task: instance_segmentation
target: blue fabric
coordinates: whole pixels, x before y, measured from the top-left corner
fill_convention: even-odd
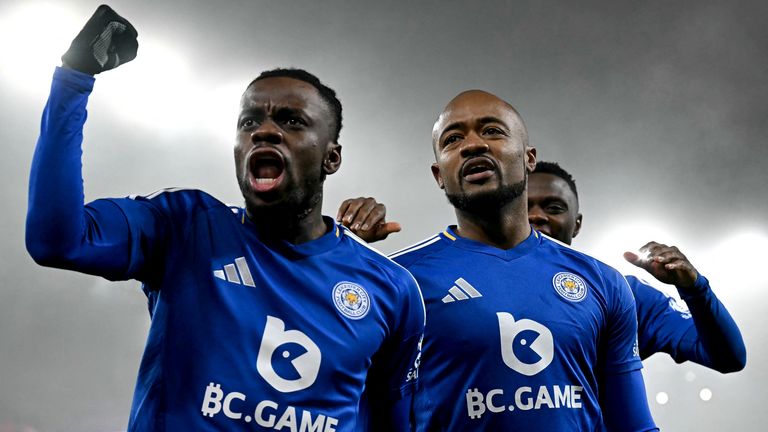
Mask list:
[[[605,418],[606,430],[611,432],[632,431],[658,431],[651,417],[647,403],[647,398],[642,375],[640,370],[636,370],[625,373],[608,376],[603,385],[603,394],[601,401]]]
[[[139,279],[147,296],[152,321],[138,376],[128,427],[129,431],[255,430],[259,427],[287,430],[306,430],[310,425],[324,431],[369,431],[367,424],[386,425],[394,408],[407,420],[416,381],[420,341],[424,324],[424,309],[418,285],[407,271],[365,245],[331,219],[325,217],[328,233],[315,240],[298,245],[261,238],[242,208],[226,206],[201,190],[167,190],[145,197],[101,199],[84,206],[80,157],[85,105],[94,80],[71,70],[57,69],[32,166],[26,241],[31,255],[42,264],[80,271],[115,279]],[[408,425],[388,425],[387,430],[406,430]]]
[[[679,302],[634,276],[627,276],[627,280],[635,296],[637,305],[640,357],[644,359],[658,352],[668,353],[676,362],[692,361],[724,373],[743,369],[746,362],[746,349],[739,328],[722,303],[718,300],[705,277],[699,275],[692,290],[679,292],[685,304]]]
[[[421,243],[390,256],[413,274],[421,286],[427,311],[420,385],[416,400],[419,431],[504,431],[508,430],[553,431],[594,431],[602,428],[604,410],[599,401],[600,385],[612,377],[636,372],[640,378],[641,361],[637,353],[635,303],[624,277],[613,269],[592,258],[545,238],[534,231],[524,242],[507,251],[459,237],[450,226],[446,231]],[[640,423],[624,424],[617,430],[646,430],[632,428],[636,424],[652,425],[641,378],[622,388],[625,393],[613,394],[615,404],[645,415]]]

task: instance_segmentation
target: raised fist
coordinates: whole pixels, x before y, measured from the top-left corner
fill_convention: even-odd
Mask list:
[[[133,26],[107,5],[100,5],[71,44],[70,48],[62,57],[63,66],[82,72],[93,75],[116,67],[132,60],[136,57],[138,47],[137,32]]]

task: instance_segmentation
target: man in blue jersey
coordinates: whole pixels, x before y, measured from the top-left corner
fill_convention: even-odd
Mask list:
[[[706,278],[699,273],[685,256],[676,248],[651,241],[640,249],[646,256],[628,252],[624,255],[628,261],[644,269],[661,282],[674,285],[687,307],[633,276],[626,277],[635,297],[637,309],[640,356],[644,359],[657,352],[667,353],[678,363],[689,360],[724,373],[738,371],[744,368],[746,361],[746,348],[736,323],[711,289]],[[579,212],[578,192],[573,177],[556,162],[538,162],[528,181],[528,211],[530,224],[539,231],[569,245],[581,229],[582,216]]]
[[[99,275],[113,280],[138,279],[148,297],[152,321],[137,381],[128,427],[130,431],[266,430],[305,432],[409,430],[425,311],[417,283],[406,270],[366,246],[321,212],[324,178],[340,169],[341,153],[338,137],[341,126],[341,105],[332,90],[306,71],[281,69],[265,72],[248,85],[242,98],[234,153],[237,179],[245,201],[245,207],[229,207],[200,190],[164,190],[149,196],[98,200],[84,205],[81,165],[81,146],[86,104],[97,74],[131,60],[137,53],[137,33],[130,23],[106,6],[101,6],[76,38],[55,74],[32,164],[26,237],[28,252],[39,264]]]
[[[656,430],[647,405],[636,341],[635,303],[624,278],[612,268],[536,233],[527,222],[526,177],[535,165],[535,150],[528,145],[527,130],[515,108],[490,93],[475,90],[459,94],[442,112],[433,128],[433,147],[436,159],[431,172],[455,209],[458,224],[390,257],[411,271],[423,289],[428,322],[424,337],[421,387],[416,400],[419,431],[481,431],[522,430],[548,431],[593,430],[637,431]],[[338,219],[367,237],[381,237],[400,228],[396,223],[383,223],[384,208],[373,200],[346,200],[339,210]]]

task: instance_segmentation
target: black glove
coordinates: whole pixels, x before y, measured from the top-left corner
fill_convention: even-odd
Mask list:
[[[63,66],[93,75],[116,67],[132,60],[136,57],[138,47],[137,32],[130,22],[120,16],[107,5],[100,5],[95,12],[72,42],[70,48],[62,57]]]

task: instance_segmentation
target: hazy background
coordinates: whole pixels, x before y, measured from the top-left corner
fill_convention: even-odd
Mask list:
[[[387,204],[390,218],[402,223],[404,231],[379,245],[387,253],[429,236],[453,221],[453,213],[430,175],[430,129],[437,113],[458,91],[479,87],[505,98],[520,109],[541,159],[559,161],[576,176],[585,226],[573,245],[629,272],[620,255],[653,239],[678,245],[701,271],[738,321],[748,347],[748,366],[743,372],[725,376],[691,364],[678,365],[661,354],[646,362],[645,376],[655,421],[666,431],[759,431],[768,423],[768,361],[763,313],[767,305],[768,185],[768,1],[513,1],[477,2],[201,1],[121,0],[110,4],[139,30],[140,50],[135,62],[98,76],[85,131],[84,177],[87,199],[151,192],[166,186],[200,187],[228,203],[241,203],[232,161],[237,100],[246,83],[264,69],[280,66],[304,66],[337,90],[344,105],[343,166],[326,184],[325,213],[335,215],[337,204],[351,196],[374,196]],[[0,1],[0,189],[4,210],[0,215],[0,431],[123,431],[149,320],[143,295],[135,282],[120,283],[36,266],[25,252],[23,238],[29,165],[54,65],[99,3],[90,1]]]

